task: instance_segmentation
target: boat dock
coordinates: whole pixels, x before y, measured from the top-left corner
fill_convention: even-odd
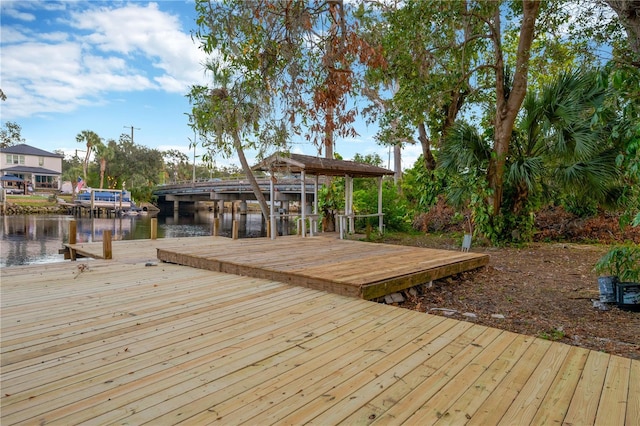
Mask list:
[[[2,269],[1,302],[1,346],[2,386],[0,422],[4,425],[21,424],[255,424],[538,424],[542,423],[632,425],[640,418],[640,361],[620,357],[465,322],[265,278],[249,277],[157,261],[158,252],[193,254],[208,239],[213,251],[238,256],[237,240],[220,239],[231,245],[213,243],[214,237],[113,242],[113,260],[92,260]],[[390,269],[390,253],[379,253],[377,263],[369,259],[368,269]],[[345,263],[347,255],[338,249],[332,258]],[[308,253],[308,259],[324,257],[313,250]],[[78,248],[91,253],[90,243]],[[360,252],[355,244],[349,251]]]

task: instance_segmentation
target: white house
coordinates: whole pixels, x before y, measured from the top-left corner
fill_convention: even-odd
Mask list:
[[[42,189],[45,190],[60,190],[61,186],[62,165],[63,155],[49,152],[24,144],[17,145],[4,148],[0,148],[0,176],[3,177],[3,185],[5,188],[12,187],[23,187],[24,184],[31,184],[34,190]]]

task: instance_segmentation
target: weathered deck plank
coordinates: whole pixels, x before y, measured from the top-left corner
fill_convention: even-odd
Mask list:
[[[640,362],[455,320],[282,283],[166,264],[145,267],[148,252],[127,248],[129,256],[121,261],[86,261],[87,268],[81,273],[76,263],[3,269],[2,273],[0,355],[2,389],[0,421],[3,425],[51,423],[130,424],[301,424],[494,424],[553,423],[635,425],[640,414]]]

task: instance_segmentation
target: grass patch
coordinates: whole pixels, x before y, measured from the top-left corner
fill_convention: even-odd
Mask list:
[[[52,207],[57,205],[57,200],[54,198],[49,196],[31,195],[7,195],[7,202],[18,206],[29,207]]]
[[[543,339],[553,341],[557,341],[562,340],[565,336],[565,332],[561,329],[553,329],[551,330],[542,332],[537,336]]]

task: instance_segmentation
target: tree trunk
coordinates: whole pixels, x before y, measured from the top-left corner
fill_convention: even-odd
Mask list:
[[[517,115],[526,94],[527,86],[528,63],[530,56],[530,51],[535,32],[535,23],[540,7],[540,2],[536,0],[523,0],[523,18],[518,46],[516,67],[513,80],[513,85],[508,95],[505,90],[505,83],[504,62],[500,39],[500,11],[497,6],[494,16],[494,35],[496,83],[496,108],[493,155],[489,166],[487,175],[489,186],[492,192],[488,200],[494,216],[499,215],[503,194],[505,161],[508,154],[511,137]]]
[[[401,153],[402,143],[398,143],[393,147],[394,151],[394,184],[398,189],[401,194],[402,170]]]
[[[422,148],[423,157],[425,168],[429,171],[435,170],[436,164],[435,159],[431,152],[431,142],[429,138],[426,133],[424,122],[420,122],[418,126],[419,134],[419,138]]]
[[[87,183],[88,163],[91,151],[91,146],[87,144],[87,150],[83,164],[83,177],[85,184],[86,186],[87,184]]]
[[[615,11],[618,16],[621,23],[627,32],[628,40],[631,49],[636,55],[636,62],[633,64],[637,67],[640,67],[640,0],[605,0],[608,5]]]
[[[267,222],[269,219],[269,208],[265,198],[247,161],[243,150],[240,138],[236,130],[233,134],[234,145],[240,162],[244,172],[253,190],[255,196],[259,204],[262,214]]]
[[[100,162],[100,184],[99,188],[101,189],[103,188],[105,171],[106,171],[106,161],[105,159],[101,159]]]

